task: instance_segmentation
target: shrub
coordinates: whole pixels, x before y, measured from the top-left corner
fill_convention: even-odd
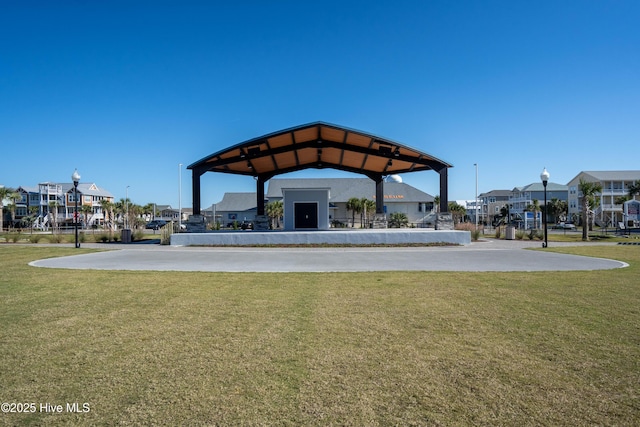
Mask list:
[[[516,230],[515,236],[517,240],[523,240],[527,233],[523,230],[518,230],[517,232]]]
[[[106,243],[110,241],[110,237],[109,234],[105,233],[102,233],[96,236],[96,241],[99,241],[103,243]]]
[[[62,243],[65,241],[65,237],[63,235],[59,234],[53,234],[48,237],[50,242],[53,243]]]
[[[140,230],[136,230],[132,235],[132,241],[138,241],[143,240],[144,236],[144,233]]]
[[[170,238],[172,234],[172,227],[163,227],[161,230],[161,245],[169,245],[170,243]]]
[[[30,242],[35,244],[39,242],[42,238],[43,236],[39,234],[33,234],[29,236],[29,240]]]
[[[408,218],[406,214],[402,212],[395,212],[390,214],[389,218],[388,225],[391,228],[397,228],[406,227],[408,224]]]
[[[456,225],[455,229],[458,230],[465,230],[470,232],[473,241],[477,241],[479,238],[481,233],[481,229],[480,227],[476,227],[474,224],[470,223],[460,223]],[[498,238],[500,237],[499,232],[498,230],[497,233],[496,237]]]
[[[79,232],[78,239],[79,242],[84,243],[86,239],[85,233],[83,232]]]
[[[18,233],[13,233],[9,234],[8,239],[8,241],[10,241],[14,243],[17,243],[22,237],[20,232],[16,232]]]
[[[112,237],[112,238],[114,242],[118,242],[120,237],[119,236],[117,233],[114,233]]]

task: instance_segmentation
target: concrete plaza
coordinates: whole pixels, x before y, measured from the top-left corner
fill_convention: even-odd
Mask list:
[[[540,241],[509,241],[488,239],[461,246],[387,247],[300,247],[292,248],[236,247],[186,247],[143,244],[84,244],[83,247],[110,249],[106,251],[33,261],[30,265],[38,267],[76,269],[227,272],[355,272],[378,271],[465,271],[470,272],[493,271],[546,271],[605,270],[626,267],[625,263],[613,260],[554,253],[546,250],[534,251],[526,248],[540,248]],[[550,246],[572,246],[581,245],[576,243],[566,244],[556,243]]]

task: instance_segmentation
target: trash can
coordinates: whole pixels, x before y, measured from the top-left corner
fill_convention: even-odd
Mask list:
[[[121,232],[121,242],[124,243],[131,243],[131,235],[132,237],[131,229],[122,229]]]
[[[516,230],[514,226],[507,226],[506,228],[505,235],[505,239],[508,240],[514,240],[515,238],[515,230]]]

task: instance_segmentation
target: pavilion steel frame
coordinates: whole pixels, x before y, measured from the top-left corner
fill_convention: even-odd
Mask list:
[[[235,145],[207,156],[188,166],[192,173],[193,215],[201,215],[201,192],[200,177],[207,172],[227,173],[251,176],[257,179],[257,215],[265,215],[265,183],[274,176],[310,168],[324,169],[329,168],[365,175],[376,183],[376,214],[384,213],[384,177],[388,175],[429,170],[437,172],[440,177],[440,212],[448,212],[448,169],[454,166],[433,156],[392,140],[373,135],[369,133],[324,122],[313,122],[264,135]]]

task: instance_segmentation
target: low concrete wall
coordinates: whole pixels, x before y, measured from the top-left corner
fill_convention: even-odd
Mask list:
[[[337,245],[346,244],[360,245],[383,244],[401,245],[406,244],[429,244],[440,243],[466,245],[471,243],[470,231],[407,229],[395,229],[377,230],[361,230],[297,231],[220,231],[204,233],[188,233],[172,234],[171,239],[171,246],[218,246],[233,245],[237,246],[248,245],[287,245],[310,244],[333,244]]]

